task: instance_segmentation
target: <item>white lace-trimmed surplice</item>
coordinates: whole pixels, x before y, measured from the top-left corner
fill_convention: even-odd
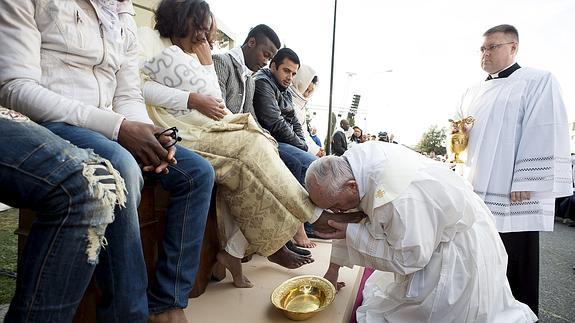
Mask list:
[[[358,186],[361,201],[358,208],[369,216],[365,224],[348,224],[347,237],[332,249],[332,262],[347,266],[356,265],[372,267],[376,270],[366,283],[363,304],[357,310],[357,322],[494,322],[498,323],[533,322],[537,319],[528,306],[517,301],[513,297],[506,277],[507,255],[487,208],[464,179],[456,175],[443,164],[430,160],[399,145],[380,142],[368,142],[350,149],[343,155],[348,159]],[[384,285],[380,271],[395,272],[395,281],[388,285]]]
[[[552,231],[554,216],[554,198],[572,194],[572,180],[570,172],[568,119],[558,83],[550,73],[543,71],[523,67],[512,73],[509,77],[483,82],[468,90],[464,95],[458,117],[473,116],[476,120],[470,132],[466,161],[469,180],[475,191],[484,201],[493,214],[498,232],[533,231]],[[512,203],[510,199],[510,193],[516,191],[531,191],[531,198],[522,202]]]

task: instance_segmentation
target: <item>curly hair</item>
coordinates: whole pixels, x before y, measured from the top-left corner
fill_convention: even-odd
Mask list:
[[[243,44],[247,44],[250,38],[255,38],[257,43],[262,43],[264,40],[264,38],[268,38],[275,46],[277,49],[281,48],[281,43],[278,36],[273,29],[268,26],[264,24],[259,24],[251,29],[248,34]]]
[[[209,33],[205,36],[210,46],[214,43],[217,33],[215,18],[210,10],[209,4],[202,0],[162,0],[158,5],[155,14],[155,24],[154,28],[159,32],[162,37],[170,38],[175,37],[183,38],[188,36],[190,32],[194,33],[192,39],[197,39],[196,35],[203,27],[203,23],[211,16],[212,22]]]

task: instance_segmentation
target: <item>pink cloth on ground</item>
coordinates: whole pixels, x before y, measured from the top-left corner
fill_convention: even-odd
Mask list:
[[[372,268],[364,268],[364,270],[360,284],[356,298],[353,308],[352,312],[352,316],[350,319],[349,323],[357,323],[356,318],[356,311],[358,307],[362,304],[363,300],[363,291],[365,284],[366,281],[371,275],[375,270]]]

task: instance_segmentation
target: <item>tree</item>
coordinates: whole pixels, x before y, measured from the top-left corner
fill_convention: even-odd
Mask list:
[[[348,112],[347,119],[349,123],[350,128],[355,126],[355,115],[350,112]]]
[[[423,135],[421,139],[417,145],[416,144],[415,150],[421,153],[429,153],[433,151],[436,155],[446,155],[446,142],[447,134],[446,136],[447,129],[444,127],[439,129],[437,125],[432,125]]]
[[[337,118],[335,114],[332,111],[329,126],[330,128],[331,126],[332,132],[331,130],[332,135],[336,128],[336,124]],[[329,152],[326,148],[326,153],[329,153],[331,150],[330,143],[331,145],[331,136],[329,135],[329,131],[328,129],[324,143],[324,147],[329,147]]]

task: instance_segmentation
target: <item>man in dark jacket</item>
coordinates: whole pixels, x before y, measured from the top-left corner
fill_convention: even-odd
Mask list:
[[[340,126],[333,135],[331,144],[332,154],[338,156],[342,156],[347,149],[347,139],[346,132],[349,128],[349,121],[343,118],[340,122]]]
[[[303,128],[296,117],[291,95],[287,90],[299,68],[300,62],[296,53],[288,48],[281,48],[271,61],[270,68],[263,68],[254,75],[255,82],[254,109],[259,122],[263,128],[268,130],[273,137],[278,141],[280,156],[286,165],[303,186],[305,174],[309,165],[317,158],[308,152],[304,137]]]
[[[297,119],[293,105],[291,94],[287,89],[298,71],[300,63],[297,54],[288,48],[282,48],[277,53],[272,60],[269,68],[265,68],[259,71],[255,75],[255,80],[256,86],[254,98],[254,106],[258,119],[264,128],[266,128],[278,142],[285,143],[307,152],[307,147],[304,137],[303,128]]]
[[[300,62],[296,53],[288,48],[281,48],[271,61],[270,68],[262,68],[254,75],[255,83],[255,90],[253,104],[255,113],[260,124],[264,129],[268,130],[278,143],[278,148],[281,159],[300,183],[304,186],[305,175],[309,166],[317,157],[307,152],[307,145],[304,138],[304,129],[297,119],[293,105],[291,94],[288,89],[300,66]],[[305,247],[315,247],[314,243],[309,240],[302,226],[295,235],[294,239],[297,245]],[[289,248],[293,251],[300,253],[296,248]]]

